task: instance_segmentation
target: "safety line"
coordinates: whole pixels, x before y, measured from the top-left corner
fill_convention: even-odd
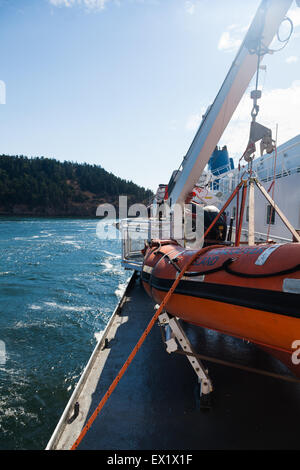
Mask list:
[[[135,346],[105,394],[77,438],[70,450],[76,450],[76,449],[90,428],[113,392],[126,371],[154,325],[157,319],[162,312],[180,281],[186,271],[199,256],[212,249],[221,246],[217,245],[218,246],[210,246],[202,248],[195,253],[185,265],[180,272],[155,313]],[[244,182],[240,182],[230,197],[205,232],[200,241],[204,240],[217,221],[236,195],[243,183]]]

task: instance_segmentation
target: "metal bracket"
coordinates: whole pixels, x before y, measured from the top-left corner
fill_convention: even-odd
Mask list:
[[[274,147],[274,142],[272,138],[272,133],[270,129],[264,126],[253,120],[250,126],[250,132],[249,141],[246,149],[243,155],[244,159],[249,163],[254,157],[254,153],[256,150],[255,143],[261,140],[260,146],[261,156],[265,149],[268,154],[273,153]]]
[[[185,352],[194,353],[192,346],[180,324],[177,318],[170,316],[167,312],[163,312],[158,318],[161,325],[165,325],[166,329],[166,339],[165,341],[168,353],[172,353],[178,349],[178,344]],[[207,371],[204,366],[199,359],[192,355],[188,355],[187,358],[192,366],[198,378],[200,385],[200,396],[207,395],[213,391],[213,387]]]
[[[70,424],[78,417],[80,408],[79,402],[75,402],[73,410],[73,413],[71,417],[67,420],[67,424]]]

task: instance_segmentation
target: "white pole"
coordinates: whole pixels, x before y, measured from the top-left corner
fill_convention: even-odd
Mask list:
[[[254,182],[252,178],[250,178],[249,181],[249,188],[248,209],[248,215],[249,219],[248,224],[248,245],[254,245],[255,243],[255,221],[254,216],[255,218],[254,197]]]

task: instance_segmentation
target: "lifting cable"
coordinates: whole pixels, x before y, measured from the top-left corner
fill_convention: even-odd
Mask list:
[[[276,132],[275,147],[274,151],[273,168],[273,178],[272,182],[268,191],[269,192],[270,192],[272,188],[272,200],[274,201],[275,184],[276,178],[276,174],[277,154],[277,140],[278,126],[276,126]],[[275,207],[271,206],[270,211],[268,224],[267,237],[267,242],[269,242],[270,231],[273,215],[274,208]]]
[[[111,384],[91,416],[81,431],[75,442],[73,444],[70,450],[76,450],[76,449],[92,425],[112,393],[127,370],[132,361],[147,337],[159,316],[161,314],[184,274],[198,257],[213,248],[210,246],[197,250],[183,268],[162,301],[146,328],[117,375]],[[244,183],[240,182],[215,218],[205,232],[200,241],[203,241],[231,202]]]

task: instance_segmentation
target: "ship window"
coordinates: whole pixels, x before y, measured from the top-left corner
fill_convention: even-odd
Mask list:
[[[268,204],[267,209],[267,218],[266,223],[269,224],[269,223],[273,225],[275,224],[275,211],[270,204],[269,206]]]
[[[249,206],[247,206],[246,211],[246,221],[249,222]]]

